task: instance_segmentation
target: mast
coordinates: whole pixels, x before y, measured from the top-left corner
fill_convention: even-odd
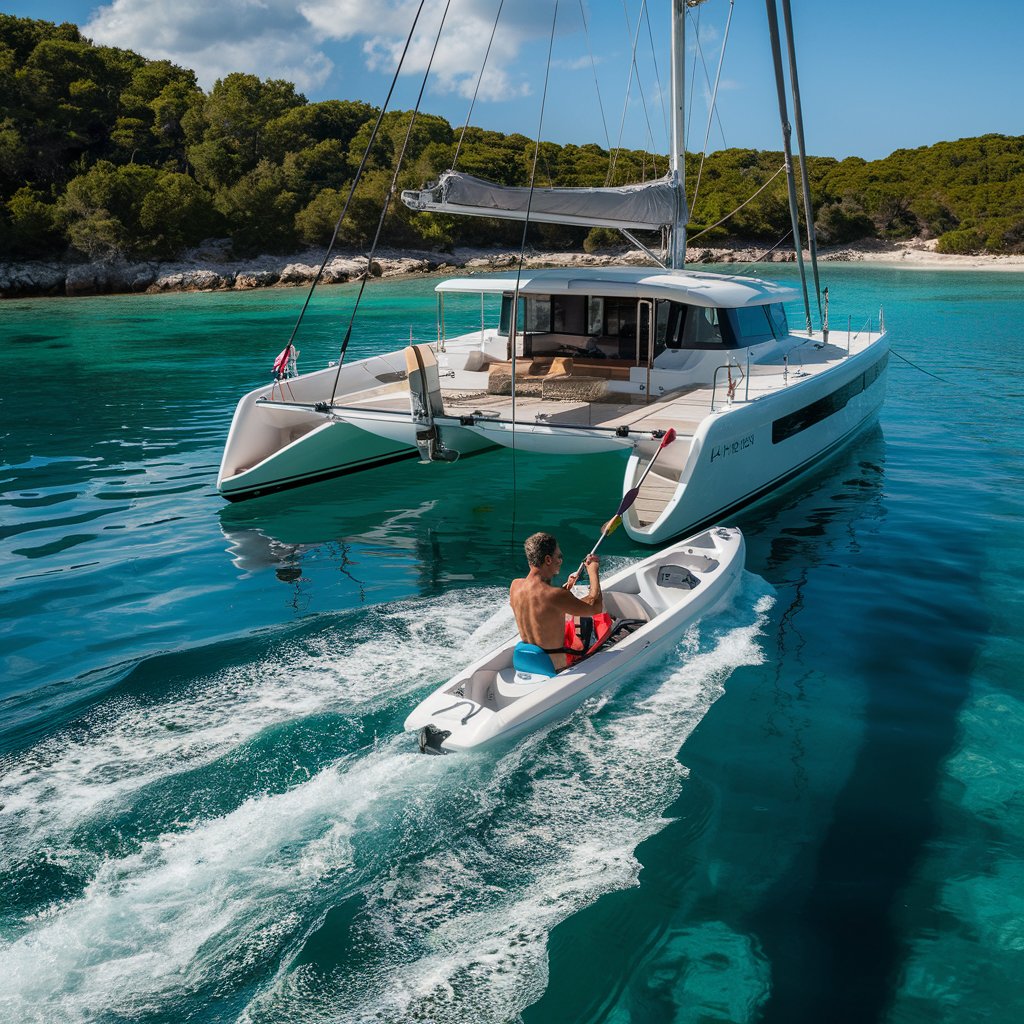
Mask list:
[[[813,209],[810,192],[802,118],[802,112],[791,13],[790,0],[782,0],[782,7],[789,61],[789,68],[794,110],[794,120],[797,138],[806,229],[819,316],[819,321],[823,318],[821,302],[821,290],[818,271],[816,238]]]
[[[806,320],[806,328],[809,334],[813,332],[805,269],[802,251],[802,242],[799,229],[798,210],[791,143],[791,127],[788,115],[777,11],[776,0],[766,0],[770,40],[777,87],[779,112],[782,129],[785,165],[787,172],[790,211],[795,251],[801,280]]]
[[[685,89],[685,0],[672,0],[671,53],[671,91],[672,109],[671,134],[670,174],[677,193],[676,214],[671,233],[670,267],[679,269],[685,264],[686,244],[686,225],[688,215],[685,192],[685,119],[684,111]]]

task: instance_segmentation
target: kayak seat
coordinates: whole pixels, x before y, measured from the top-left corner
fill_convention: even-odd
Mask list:
[[[549,654],[542,648],[536,645],[523,642],[518,642],[513,651],[513,666],[517,673],[524,673],[533,676],[554,676],[556,671]]]
[[[605,610],[615,619],[637,619],[649,622],[654,616],[650,607],[642,598],[637,595],[615,591],[604,591],[603,596]]]

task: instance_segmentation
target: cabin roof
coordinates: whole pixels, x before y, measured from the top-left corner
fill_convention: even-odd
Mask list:
[[[644,267],[583,267],[523,271],[519,280],[520,295],[599,295],[605,297],[662,298],[699,306],[732,308],[800,300],[800,293],[794,288],[774,282],[735,275]],[[515,291],[517,275],[505,272],[500,274],[453,278],[439,282],[434,290],[440,293],[503,293]]]

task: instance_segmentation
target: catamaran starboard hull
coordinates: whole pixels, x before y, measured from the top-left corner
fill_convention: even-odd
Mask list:
[[[622,519],[631,538],[644,544],[664,544],[673,538],[713,524],[771,494],[809,470],[850,441],[876,418],[885,394],[889,341],[884,334],[875,344],[827,374],[796,381],[767,399],[736,403],[704,418],[687,448],[680,444],[666,452],[634,505]],[[623,493],[632,487],[650,456],[650,444],[639,446],[631,458],[624,477]]]

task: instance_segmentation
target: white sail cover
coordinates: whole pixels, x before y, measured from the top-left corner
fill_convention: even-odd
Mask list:
[[[668,177],[640,184],[603,188],[535,188],[531,196],[530,188],[501,186],[457,171],[446,171],[435,187],[421,191],[403,191],[402,200],[410,209],[519,220],[554,223],[651,230],[686,222],[685,202],[681,193]]]

